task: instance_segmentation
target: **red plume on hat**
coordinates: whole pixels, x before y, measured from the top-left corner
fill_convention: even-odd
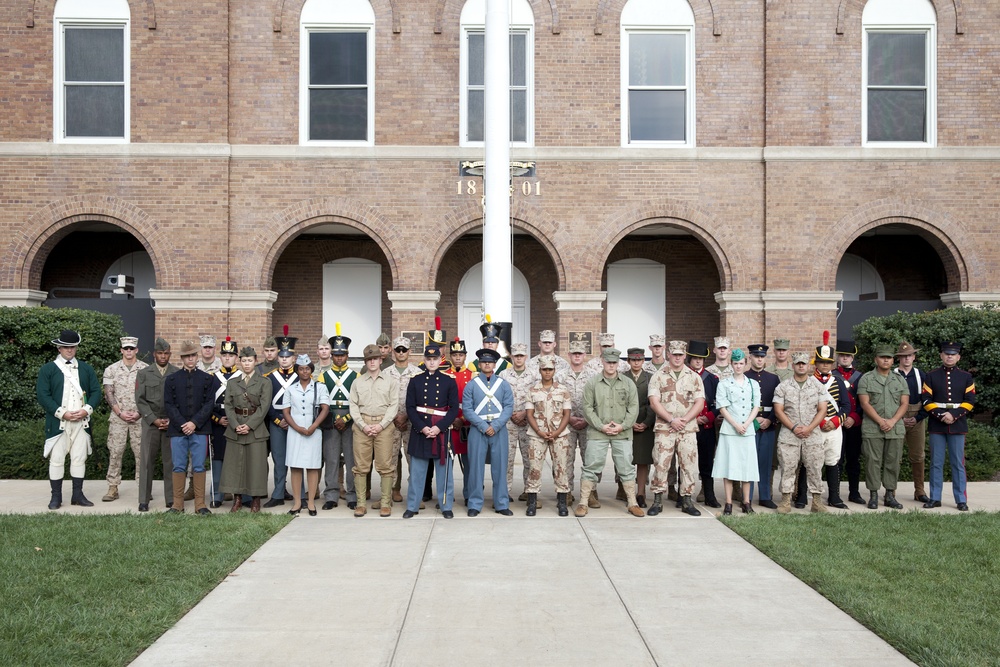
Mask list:
[[[824,330],[822,339],[824,343],[816,348],[813,362],[820,361],[832,362],[834,359],[834,349],[829,344],[830,338],[830,334],[829,330]]]
[[[828,330],[824,330],[823,333],[823,343],[824,347],[829,345],[830,337],[830,331]]]
[[[289,328],[287,324],[286,323],[283,327],[283,334],[286,338],[288,335]]]
[[[441,328],[441,319],[438,315],[435,318],[435,330],[440,332]]]

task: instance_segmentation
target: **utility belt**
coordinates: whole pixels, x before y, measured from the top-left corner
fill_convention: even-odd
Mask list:
[[[245,417],[247,417],[253,414],[257,411],[258,407],[253,407],[249,408],[233,408],[235,414]]]

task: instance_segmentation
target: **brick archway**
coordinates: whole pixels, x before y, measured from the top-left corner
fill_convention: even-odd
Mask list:
[[[465,0],[439,0],[439,3],[434,24],[434,34],[442,34],[445,30],[445,25],[458,29],[460,16]],[[551,34],[560,34],[560,26],[559,11],[555,0],[548,0],[548,5],[551,17]],[[544,0],[528,0],[538,26],[540,17],[544,15]]]
[[[862,11],[867,0],[840,0],[837,13],[836,34],[844,34],[848,11],[854,16],[860,21]],[[951,3],[954,9],[955,25],[955,34],[964,34],[963,12],[961,0],[952,0]],[[942,13],[942,7],[948,0],[930,0],[935,9],[936,13],[940,20]]]
[[[169,239],[158,224],[146,212],[129,202],[112,197],[95,195],[79,195],[52,202],[33,214],[11,239],[7,253],[8,260],[0,274],[0,283],[23,289],[39,289],[43,267],[52,249],[80,223],[99,221],[114,225],[129,233],[139,241],[150,256],[156,275],[165,284],[171,284],[178,275],[178,267],[169,252],[157,253],[156,248],[165,249],[170,247]]]
[[[300,16],[302,7],[307,0],[274,0],[272,15],[272,28],[274,32],[283,32],[283,16],[285,12],[294,12],[295,17]],[[375,12],[377,22],[379,16],[383,17],[388,15],[393,33],[401,33],[400,13],[396,10],[394,0],[369,0]]]
[[[696,24],[711,23],[713,36],[720,36],[722,31],[719,17],[711,0],[688,0],[694,14]],[[609,21],[609,16],[619,16],[627,0],[597,0],[596,15],[594,26],[594,35],[603,35]]]
[[[323,224],[342,224],[360,230],[375,241],[385,256],[391,272],[393,285],[399,285],[398,267],[394,254],[386,242],[386,238],[399,238],[399,232],[373,208],[341,198],[330,197],[305,200],[289,207],[275,216],[269,224],[261,226],[254,238],[238,252],[234,253],[232,260],[244,267],[239,284],[246,286],[260,285],[260,289],[270,289],[275,267],[281,255],[294,238],[310,228]],[[275,229],[282,230],[276,238],[266,231]],[[262,255],[255,249],[266,248],[266,252]]]
[[[867,231],[890,224],[903,225],[914,230],[915,234],[926,240],[938,254],[947,275],[948,291],[953,292],[970,290],[970,274],[979,272],[976,267],[978,263],[970,250],[975,247],[958,223],[947,216],[916,203],[892,199],[885,199],[871,202],[856,209],[836,222],[832,227],[843,232],[839,237],[842,241],[839,247],[827,255],[827,261],[813,266],[813,283],[821,290],[832,291],[836,289],[836,273],[843,256],[854,241]]]
[[[156,29],[156,13],[154,0],[141,0],[145,10],[145,19],[146,27],[151,30]],[[39,0],[27,0],[30,5],[26,23],[26,27],[32,28],[35,24],[36,17],[39,10]],[[43,0],[42,4],[46,7],[50,16],[54,10],[55,0]],[[129,5],[134,4],[135,0],[132,0]]]

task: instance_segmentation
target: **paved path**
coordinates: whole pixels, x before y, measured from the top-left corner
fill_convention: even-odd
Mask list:
[[[614,498],[614,485],[606,480],[600,487],[604,507],[581,519],[556,517],[551,481],[542,495],[545,504],[535,519],[523,516],[523,503],[513,503],[515,517],[501,517],[488,510],[472,520],[461,511],[449,522],[432,508],[405,522],[397,505],[392,518],[354,518],[344,505],[313,518],[302,514],[246,561],[133,663],[140,666],[222,661],[238,664],[451,665],[688,665],[762,659],[774,664],[900,665],[911,663],[894,649],[727,529],[706,506],[700,519],[682,515],[670,505],[661,517],[632,518]],[[0,512],[46,512],[47,483],[0,480]],[[101,503],[104,485],[94,480],[84,487],[96,507],[59,510],[71,513],[135,511],[135,484],[125,481],[119,502]],[[976,483],[969,488],[972,509],[1000,510],[1000,483]],[[908,509],[914,508],[911,487],[901,486],[897,495]],[[955,512],[946,488],[946,507],[936,511]]]

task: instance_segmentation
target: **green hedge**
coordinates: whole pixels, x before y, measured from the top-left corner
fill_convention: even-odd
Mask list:
[[[0,415],[1,426],[6,431],[10,422],[33,421],[45,415],[36,400],[35,386],[39,368],[59,354],[50,341],[57,338],[63,329],[72,329],[81,333],[82,341],[78,351],[78,358],[90,364],[96,371],[99,381],[105,368],[121,358],[119,338],[125,334],[120,316],[76,309],[52,309],[44,307],[0,307]]]
[[[862,371],[873,369],[874,348],[885,343],[895,348],[904,340],[908,341],[921,351],[916,354],[916,367],[926,371],[940,366],[939,343],[945,340],[955,340],[964,343],[959,367],[972,371],[976,381],[977,401],[975,413],[982,414],[987,421],[1000,414],[1000,306],[991,303],[977,308],[966,307],[932,311],[916,314],[900,312],[886,317],[871,318],[854,327],[854,337],[859,349],[856,362]]]
[[[7,424],[0,438],[0,479],[48,479],[48,459],[43,458],[42,454],[44,441],[44,422],[40,420],[15,424]],[[108,414],[98,414],[92,421],[93,453],[87,460],[86,479],[104,479],[107,474],[109,455],[107,447],[108,425]],[[130,449],[127,449],[123,458],[122,480],[134,479],[135,471],[135,462]]]

